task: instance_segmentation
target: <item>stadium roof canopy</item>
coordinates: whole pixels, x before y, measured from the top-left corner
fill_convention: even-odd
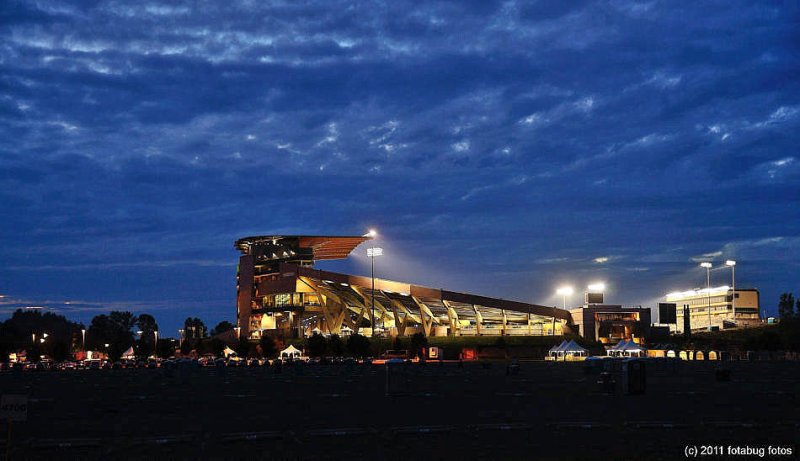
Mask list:
[[[329,260],[346,258],[357,246],[372,238],[368,236],[334,236],[272,235],[270,236],[255,236],[242,238],[236,241],[235,247],[245,254],[251,254],[253,247],[260,246],[290,248],[297,250],[312,250],[313,260]]]

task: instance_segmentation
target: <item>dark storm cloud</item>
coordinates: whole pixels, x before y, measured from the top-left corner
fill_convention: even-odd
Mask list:
[[[769,308],[781,290],[797,289],[800,180],[800,97],[797,10],[790,6],[725,2],[679,5],[669,2],[391,2],[366,4],[341,2],[241,2],[210,4],[167,2],[81,2],[77,5],[13,0],[0,5],[0,224],[0,291],[22,299],[86,299],[90,302],[177,306],[172,323],[198,309],[208,314],[209,322],[232,316],[236,254],[231,245],[238,236],[265,233],[357,233],[372,225],[380,227],[389,254],[382,270],[386,276],[550,304],[554,284],[604,278],[615,288],[612,299],[627,303],[649,302],[666,292],[701,284],[697,258],[740,258],[740,284],[758,286]],[[361,271],[359,258],[334,266]]]

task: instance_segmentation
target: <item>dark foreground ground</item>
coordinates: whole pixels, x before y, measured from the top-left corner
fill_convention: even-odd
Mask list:
[[[713,363],[648,364],[646,395],[605,395],[595,375],[586,375],[579,363],[523,362],[518,375],[506,375],[505,363],[495,362],[489,370],[477,364],[410,365],[405,374],[404,395],[386,397],[384,366],[316,366],[295,370],[287,366],[280,375],[267,368],[199,369],[191,371],[134,369],[93,371],[3,373],[0,377],[0,393],[27,393],[31,398],[27,422],[13,423],[11,459],[355,459],[359,460],[498,459],[683,459],[686,445],[791,446],[795,455],[764,459],[795,459],[800,430],[800,409],[797,393],[800,388],[800,362],[737,362],[724,364],[731,370],[731,381],[717,382]],[[740,457],[723,459],[759,459]]]

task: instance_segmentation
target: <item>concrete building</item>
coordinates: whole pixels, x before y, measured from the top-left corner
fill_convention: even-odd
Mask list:
[[[257,236],[239,239],[234,246],[241,251],[237,275],[237,332],[244,337],[255,340],[266,334],[288,337],[308,336],[316,332],[324,333],[405,336],[420,332],[427,336],[512,335],[560,335],[569,330],[570,313],[563,309],[420,286],[402,282],[317,270],[312,267],[316,261],[345,258],[359,245],[370,239],[365,236]]]
[[[758,290],[753,288],[745,289],[736,288],[735,292],[728,286],[721,286],[708,289],[697,289],[666,294],[666,302],[676,304],[677,324],[677,332],[684,332],[684,306],[688,306],[689,312],[690,327],[692,331],[708,330],[709,325],[720,329],[738,327],[746,327],[760,323],[760,302]]]
[[[582,307],[570,310],[571,318],[577,333],[587,339],[601,342],[605,344],[615,344],[621,340],[632,340],[641,344],[649,336],[651,321],[651,308],[633,307],[624,307],[620,305],[588,304]]]

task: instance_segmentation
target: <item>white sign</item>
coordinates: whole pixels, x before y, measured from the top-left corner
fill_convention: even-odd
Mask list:
[[[11,421],[26,421],[27,417],[27,413],[28,399],[27,395],[13,394],[8,394],[0,396],[0,419],[7,419]]]

